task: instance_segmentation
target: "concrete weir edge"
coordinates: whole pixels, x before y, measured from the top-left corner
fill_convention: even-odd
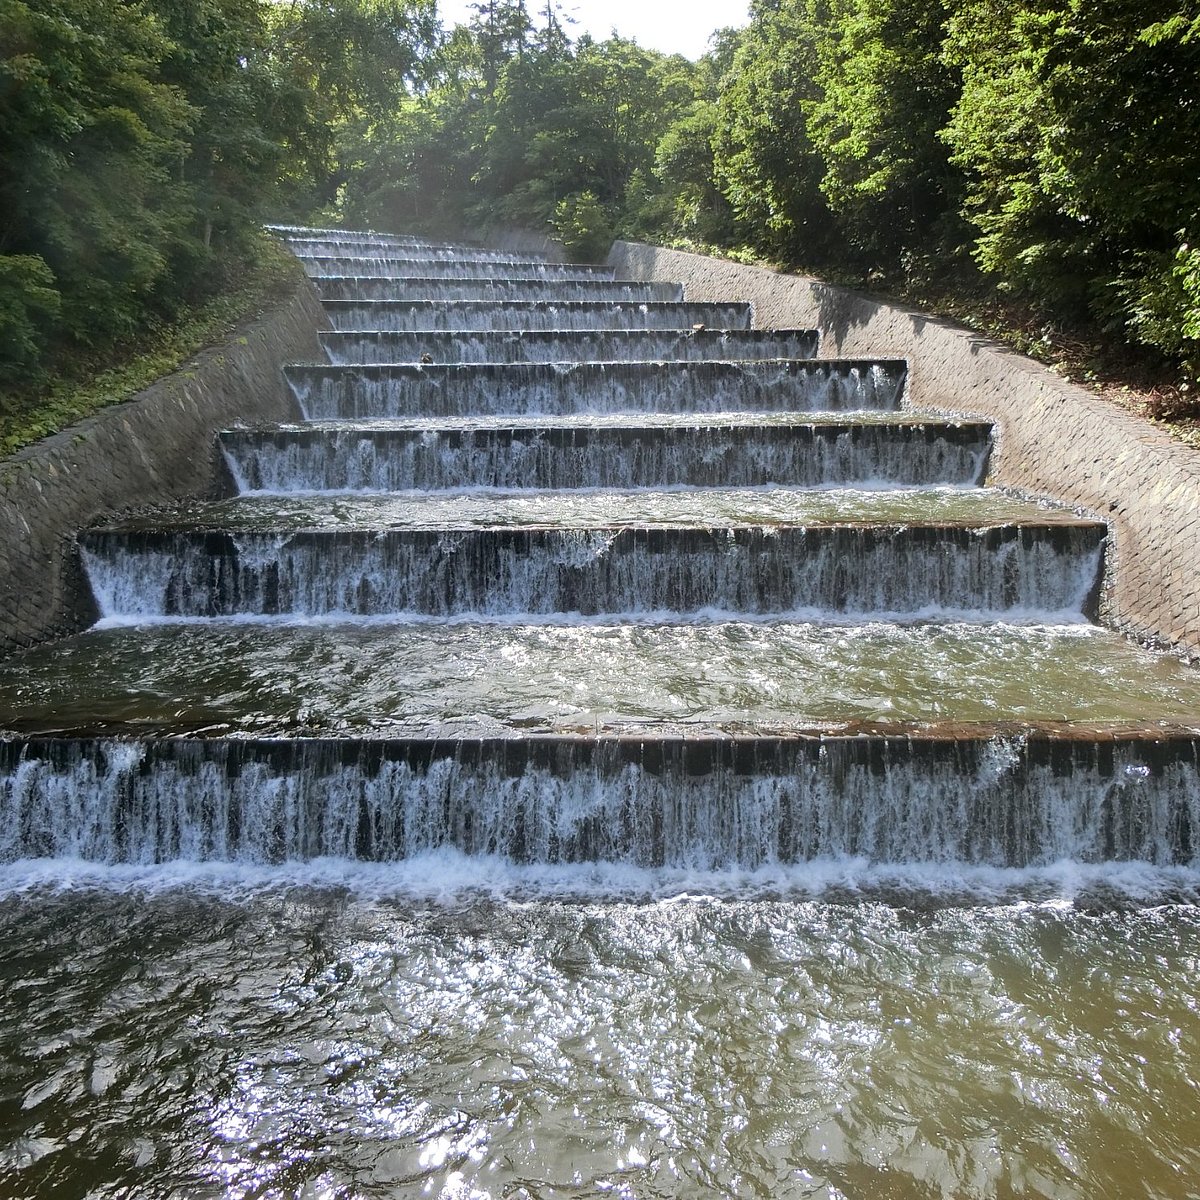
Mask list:
[[[83,577],[76,541],[76,532],[99,519],[211,493],[215,479],[216,434],[222,429],[239,423],[286,421],[299,415],[280,368],[287,362],[321,358],[317,332],[328,324],[311,284],[304,280],[289,297],[235,328],[223,342],[200,352],[192,360],[127,401],[108,407],[0,462],[0,656],[82,629],[93,617],[91,594]]]
[[[1140,638],[1200,658],[1200,457],[1152,424],[1060,378],[1046,368],[974,332],[915,310],[886,303],[811,278],[638,243],[616,242],[607,261],[621,279],[682,281],[689,301],[721,300],[751,303],[754,329],[813,326],[822,330],[821,356],[888,356],[909,360],[909,389],[905,407],[935,413],[987,418],[996,424],[997,442],[990,462],[991,482],[1053,497],[1106,519],[1112,532],[1101,612],[1104,622]]]

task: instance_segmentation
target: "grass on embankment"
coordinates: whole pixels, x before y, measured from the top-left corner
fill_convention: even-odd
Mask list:
[[[199,351],[224,339],[233,329],[290,293],[304,276],[297,259],[276,241],[264,235],[258,254],[249,260],[234,286],[171,323],[148,331],[140,338],[99,359],[80,358],[64,366],[35,391],[24,393],[0,393],[0,459],[101,409],[128,400],[160,378],[179,368]]]

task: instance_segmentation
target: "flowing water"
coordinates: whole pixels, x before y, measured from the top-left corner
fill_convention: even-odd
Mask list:
[[[700,423],[693,414],[673,423],[637,421],[624,413],[620,426],[577,417],[569,424],[463,423],[401,427],[376,423],[369,428],[347,422],[335,427],[306,425],[226,432],[220,441],[238,494],[269,493],[446,491],[465,487],[534,490],[668,488],[672,487],[743,488],[783,486],[831,489],[853,485],[876,491],[907,485],[965,486],[982,483],[990,448],[990,426],[968,422],[799,421]]]
[[[402,331],[389,332],[349,330],[322,334],[322,343],[331,364],[422,362],[445,363],[564,362],[575,358],[590,362],[748,360],[766,358],[801,359],[814,357],[819,340],[814,330],[700,330],[598,329],[567,332],[560,330],[527,330],[458,332]]]
[[[894,361],[763,360],[746,362],[686,362],[455,364],[371,364],[346,367],[293,366],[285,374],[306,419],[387,419],[411,416],[596,414],[750,412],[762,411],[819,412],[894,410],[901,405],[907,378],[905,363]]]
[[[337,874],[325,889],[299,883],[258,893],[246,878],[194,877],[181,886],[29,893],[10,899],[0,914],[7,1195],[16,1196],[277,1197],[727,1197],[939,1200],[943,1197],[1186,1198],[1200,1175],[1200,1106],[1193,1067],[1200,1045],[1200,1020],[1193,985],[1200,935],[1195,909],[1091,913],[1038,906],[912,909],[876,903],[683,902],[522,904],[363,897],[364,884]],[[450,860],[425,869],[443,881],[459,871],[487,885],[472,865]]]
[[[402,301],[449,302],[460,301],[483,302],[552,302],[681,303],[683,299],[682,285],[661,283],[630,283],[601,278],[563,281],[551,278],[474,278],[432,277],[381,278],[367,276],[314,276],[313,281],[321,298],[333,301]]]
[[[752,321],[748,303],[681,302],[613,303],[595,300],[465,300],[448,303],[405,299],[372,301],[361,298],[326,302],[325,310],[335,331],[470,331],[484,329],[492,331],[669,330],[677,333],[699,326],[720,330],[749,330]]]
[[[915,412],[904,362],[819,360],[816,332],[752,330],[748,304],[706,304],[534,256],[392,235],[278,227],[327,296],[329,364],[288,368],[301,422],[221,435],[225,498],[103,523],[79,538],[97,626],[0,666],[0,1197],[282,1198],[925,1200],[1177,1200],[1200,1196],[1200,672],[1096,625],[1108,530],[1087,514],[985,487],[990,427]]]
[[[367,255],[342,255],[312,255],[305,258],[305,269],[314,280],[330,277],[387,279],[398,282],[414,279],[506,280],[538,280],[564,283],[602,281],[613,278],[603,268],[494,258],[431,258]]]

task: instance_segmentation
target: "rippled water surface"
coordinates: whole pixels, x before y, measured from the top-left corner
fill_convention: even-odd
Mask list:
[[[921,1200],[946,1197],[1189,1197],[1200,1188],[1199,1018],[1195,990],[1200,924],[1196,908],[1090,914],[1067,908],[898,909],[870,904],[687,901],[635,904],[357,899],[342,891],[276,887],[235,901],[192,889],[10,895],[0,911],[1,1194],[14,1197],[744,1197]]]
[[[181,505],[177,510],[122,521],[120,529],[177,528],[281,532],[309,529],[424,529],[529,526],[563,528],[623,527],[639,525],[684,526],[850,524],[937,524],[1077,523],[1081,519],[1068,509],[1031,501],[994,489],[950,487],[873,490],[765,487],[737,489],[702,488],[521,492],[410,493],[395,495],[280,495],[239,497],[221,502]]]
[[[557,731],[688,728],[794,729],[870,721],[897,730],[938,722],[1057,724],[1137,728],[1161,722],[1200,729],[1200,672],[1168,657],[1140,650],[1111,632],[1088,626],[759,624],[715,620],[709,624],[329,624],[213,623],[137,625],[94,632],[31,652],[0,667],[0,728],[31,734],[80,730],[336,735],[351,731],[378,735],[510,729]]]

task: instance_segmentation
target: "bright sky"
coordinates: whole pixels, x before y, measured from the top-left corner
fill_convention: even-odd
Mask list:
[[[565,28],[573,39],[587,32],[599,41],[607,38],[615,28],[620,35],[633,39],[643,46],[668,53],[680,53],[691,59],[699,58],[706,49],[709,36],[716,28],[745,25],[748,21],[748,0],[566,0],[561,6],[564,15],[575,20]],[[438,0],[438,12],[444,23],[450,25],[465,21],[469,13],[469,0]],[[528,0],[527,9],[534,15],[539,7],[538,0]]]

